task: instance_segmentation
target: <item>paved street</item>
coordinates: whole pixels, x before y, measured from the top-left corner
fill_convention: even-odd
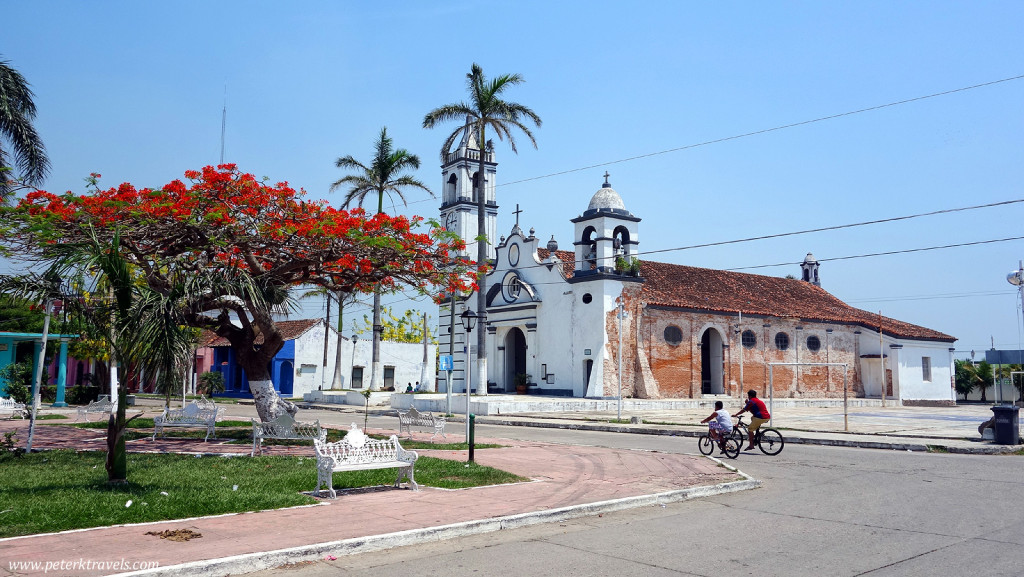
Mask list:
[[[1000,575],[1020,574],[1024,563],[1024,502],[1019,498],[1024,487],[1020,457],[936,454],[789,445],[778,458],[746,453],[736,462],[742,470],[764,481],[761,489],[563,522],[342,558],[255,575],[335,575],[341,569],[351,576],[448,575],[459,577],[499,571],[505,575],[700,575],[704,576],[759,575],[963,575],[978,572]],[[508,428],[500,432],[488,427],[486,435],[521,437],[540,435],[565,442],[674,451],[692,451],[693,440],[564,430]]]

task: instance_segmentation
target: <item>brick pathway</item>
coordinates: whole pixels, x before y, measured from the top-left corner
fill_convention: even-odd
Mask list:
[[[424,487],[419,491],[389,489],[341,494],[337,500],[321,500],[321,505],[129,526],[119,526],[0,540],[0,575],[10,567],[9,561],[114,560],[157,562],[163,566],[383,534],[611,500],[738,480],[738,476],[711,460],[685,455],[502,440],[503,448],[476,450],[477,462],[528,477],[534,482],[453,491]],[[39,424],[35,445],[48,448],[103,449],[103,430]],[[230,453],[248,454],[250,446],[181,439],[140,440],[129,443],[129,452]],[[191,529],[204,537],[185,542],[175,542],[145,535],[149,532],[171,529]],[[311,447],[268,446],[267,454],[310,454]],[[17,428],[21,446],[27,436],[27,422],[2,421],[0,432]],[[462,460],[465,452],[418,450],[421,454]],[[78,570],[61,574],[98,575],[106,571]],[[425,432],[415,438],[430,438]],[[370,431],[390,434],[395,431]]]

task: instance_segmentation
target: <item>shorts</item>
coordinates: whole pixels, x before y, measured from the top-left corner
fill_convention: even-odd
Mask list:
[[[714,431],[723,432],[729,432],[731,429],[731,427],[726,427],[717,421],[710,421],[709,426],[710,430]]]
[[[752,432],[753,432],[759,429],[762,424],[767,422],[769,419],[765,419],[756,417],[751,417],[751,422],[747,429]]]

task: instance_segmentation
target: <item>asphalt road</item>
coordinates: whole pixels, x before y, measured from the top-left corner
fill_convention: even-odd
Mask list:
[[[1024,573],[1024,460],[1015,456],[953,455],[791,445],[776,457],[745,453],[731,463],[764,482],[761,489],[553,524],[341,558],[254,574],[299,576],[338,575],[377,577],[423,575],[462,577],[495,574],[505,576],[624,576],[697,575],[713,577],[748,575],[766,576],[943,575],[1016,575]],[[537,439],[559,442],[677,452],[695,452],[695,439],[562,430],[481,426],[477,436]]]

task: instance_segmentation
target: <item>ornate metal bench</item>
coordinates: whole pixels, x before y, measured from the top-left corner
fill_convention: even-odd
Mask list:
[[[371,439],[353,422],[350,430],[342,440],[330,444],[317,439],[313,441],[317,459],[318,480],[315,496],[320,497],[320,487],[325,485],[331,498],[336,498],[336,492],[333,488],[333,472],[395,468],[400,470],[393,486],[399,487],[404,476],[413,490],[418,490],[418,485],[414,479],[414,465],[419,456],[416,452],[403,449],[395,435],[386,440]]]
[[[421,413],[414,406],[407,411],[398,411],[398,415],[400,427],[399,436],[404,429],[411,439],[411,426],[433,427],[433,434],[431,437],[431,442],[439,434],[446,439],[446,435],[444,429],[446,422],[446,417],[442,415],[435,415],[429,412],[425,413]]]
[[[24,419],[28,413],[25,403],[16,402],[14,399],[5,397],[0,397],[0,412],[11,412],[10,418],[13,419],[15,413]]]
[[[214,432],[218,409],[214,403],[203,399],[199,401],[194,400],[181,409],[164,409],[162,414],[154,418],[154,433],[152,439],[155,440],[156,436],[162,432],[164,427],[207,427],[206,441]]]
[[[264,439],[285,439],[326,441],[327,430],[321,427],[319,420],[309,423],[298,423],[289,413],[284,413],[274,420],[266,422],[262,422],[252,419],[253,429],[253,447],[251,456],[262,452],[262,443]]]
[[[116,409],[117,403],[108,399],[94,401],[82,407],[78,407],[77,412],[78,416],[76,420],[84,418],[88,421],[88,417],[89,413],[93,413],[110,414]]]

